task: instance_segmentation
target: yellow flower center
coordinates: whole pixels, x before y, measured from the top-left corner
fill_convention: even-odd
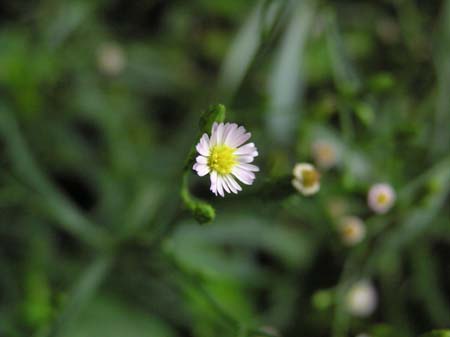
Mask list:
[[[303,184],[306,188],[307,188],[311,187],[318,183],[318,182],[320,178],[320,174],[315,170],[305,170],[302,172]]]
[[[235,149],[232,148],[226,145],[215,145],[211,150],[210,155],[208,159],[208,165],[211,170],[213,170],[222,175],[226,175],[231,173],[232,169],[237,162],[234,153]]]
[[[381,205],[382,205],[386,204],[389,200],[389,196],[385,193],[379,193],[376,198],[377,202]]]

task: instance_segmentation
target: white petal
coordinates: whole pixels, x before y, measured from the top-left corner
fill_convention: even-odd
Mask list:
[[[293,174],[297,179],[302,180],[303,178],[303,171],[311,171],[315,170],[314,166],[308,163],[298,163],[294,166],[293,173]]]
[[[230,122],[229,124],[228,122],[224,124],[223,132],[221,140],[221,143],[224,144],[225,142],[225,140],[229,132]]]
[[[256,152],[257,154],[257,150],[254,144],[255,143],[248,143],[238,148],[235,152],[236,155],[250,155]]]
[[[249,163],[253,162],[253,161],[255,157],[253,156],[244,156],[240,155],[242,156],[237,156],[237,161],[240,163]]]
[[[224,197],[223,182],[222,177],[220,176],[218,176],[217,181],[217,190],[220,196],[223,197]]]
[[[227,145],[231,147],[237,148],[237,146],[235,144],[237,139],[246,133],[246,129],[242,126],[239,126],[239,128],[236,124],[236,128],[233,129],[229,134],[227,138]]]
[[[196,158],[196,162],[200,164],[207,164],[208,160],[206,157],[202,156],[197,156]]]
[[[210,149],[211,148],[216,145],[217,141],[216,136],[216,132],[219,125],[217,122],[214,122],[212,126],[211,135],[209,145]]]
[[[309,187],[303,187],[303,193],[305,196],[309,196],[314,194],[318,192],[320,188],[320,183],[316,183]]]
[[[238,165],[237,166],[237,167],[248,171],[259,172],[259,167],[255,166],[256,165],[242,163]]]
[[[215,132],[218,125],[218,123],[217,122],[213,122],[212,128],[211,131],[211,135]]]
[[[231,193],[230,189],[229,188],[228,184],[226,180],[226,176],[222,176],[221,179],[222,177],[222,184],[224,189],[227,193]]]
[[[212,171],[210,175],[211,186],[210,189],[217,197],[217,173],[216,171]]]
[[[243,170],[237,167],[234,167],[232,173],[237,178],[242,182],[247,185],[251,185],[252,184],[254,179],[255,179],[255,175],[251,172]]]
[[[294,188],[298,190],[298,191],[302,193],[304,192],[304,188],[302,183],[297,179],[293,178],[295,179],[292,179],[292,184]]]
[[[224,124],[220,122],[216,129],[215,134],[215,144],[217,145],[221,145],[223,142]]]
[[[233,123],[229,125],[227,131],[225,136],[224,134],[224,144],[230,146],[229,144],[230,140],[235,136],[233,136],[235,132],[238,128],[238,125],[235,123]]]
[[[224,175],[224,179],[230,190],[235,194],[239,193],[238,192],[236,188],[232,183],[230,180],[232,179],[235,180],[229,175],[225,176]]]
[[[210,172],[210,170],[208,166],[203,164],[198,164],[198,163],[193,166],[193,169],[198,172],[196,173],[200,176],[204,176]]]
[[[197,152],[204,156],[208,156],[209,154],[209,138],[207,134],[203,134],[199,142],[196,147]]]
[[[230,142],[229,144],[230,144],[229,146],[236,148],[238,147],[247,141],[251,137],[251,133],[247,132],[249,133],[245,133],[237,137],[233,137]]]
[[[228,175],[227,178],[230,183],[237,191],[241,191],[242,189],[240,185],[238,183],[234,178],[232,175]]]

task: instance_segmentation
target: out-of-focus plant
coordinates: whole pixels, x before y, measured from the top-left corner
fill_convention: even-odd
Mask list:
[[[450,161],[448,88],[450,81],[448,50],[450,1],[385,1],[269,0],[121,1],[88,0],[27,2],[20,0],[0,5],[0,336],[72,337],[93,336],[223,337],[330,336],[407,337],[450,326],[450,307],[448,282]],[[248,183],[245,189],[222,198],[214,196],[238,190],[236,178]],[[448,330],[436,330],[423,336],[448,336]],[[239,130],[240,145],[226,138]],[[222,179],[201,177],[206,168]]]

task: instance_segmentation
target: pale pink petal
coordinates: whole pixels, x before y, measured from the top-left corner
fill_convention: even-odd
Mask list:
[[[224,137],[224,144],[228,145],[229,147],[230,140],[235,136],[233,136],[235,132],[238,128],[238,125],[234,123],[233,123],[229,125],[226,135]]]
[[[194,165],[194,169],[197,173],[200,176],[204,176],[210,172],[210,170],[208,166],[203,164],[198,164],[198,163]]]
[[[243,170],[237,167],[234,167],[232,171],[232,174],[242,182],[247,185],[251,185],[252,184],[254,179],[255,179],[255,175],[251,172]]]
[[[223,177],[225,178],[224,179],[230,190],[235,194],[239,193],[238,192],[234,185],[231,183],[230,179],[234,179],[232,178],[228,175]]]
[[[224,189],[227,193],[231,193],[227,182],[226,180],[226,176],[222,176],[221,179],[222,177],[222,184]]]
[[[237,167],[248,171],[259,172],[259,168],[257,166],[250,164],[240,163],[242,164],[238,164]]]
[[[217,122],[214,122],[212,126],[211,136],[210,138],[209,147],[211,148],[217,144],[217,129],[219,125]]]
[[[217,177],[217,172],[213,171],[212,171],[210,175],[211,186],[210,189],[217,197],[217,181],[218,175]]]
[[[227,145],[234,148],[235,148],[239,147],[235,145],[237,139],[244,135],[246,133],[246,129],[242,126],[240,126],[238,127],[233,129],[229,134],[227,138]]]
[[[209,138],[207,134],[205,132],[201,138],[199,142],[196,147],[197,152],[204,156],[208,156],[209,154]]]
[[[237,137],[233,137],[230,142],[229,145],[231,147],[236,148],[238,147],[247,141],[251,137],[251,133],[247,132],[249,133],[245,133]]]
[[[237,158],[236,158],[239,163],[249,163],[253,162],[253,161],[255,157],[253,156],[244,156],[240,155],[242,156],[237,156]]]
[[[221,145],[223,142],[224,124],[220,122],[216,130],[215,135],[216,141],[215,139],[215,144],[217,145]]]
[[[223,181],[221,176],[218,176],[217,181],[217,190],[220,196],[223,197],[224,197]]]
[[[255,156],[257,155],[257,150],[254,144],[255,143],[248,143],[238,148],[235,152],[236,155],[251,155]],[[256,153],[255,155],[252,154]]]
[[[196,162],[200,164],[207,164],[208,160],[206,157],[202,156],[197,156],[196,158]]]
[[[223,132],[221,140],[222,145],[223,144],[225,144],[225,140],[229,131],[230,123],[228,123],[228,122],[224,124]]]
[[[211,131],[211,135],[215,132],[218,125],[218,123],[217,122],[213,122]]]
[[[228,181],[237,191],[241,191],[242,189],[240,185],[236,181],[232,175],[228,175],[227,177]]]

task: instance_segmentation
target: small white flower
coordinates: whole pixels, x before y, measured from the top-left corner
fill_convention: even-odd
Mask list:
[[[374,212],[382,214],[387,212],[393,205],[396,199],[396,195],[394,190],[390,184],[384,183],[380,183],[372,186],[368,193],[368,205]]]
[[[97,51],[97,61],[100,71],[109,76],[115,76],[121,73],[125,66],[125,57],[123,49],[118,45],[108,42],[100,45]]]
[[[273,336],[281,336],[280,332],[275,327],[269,326],[264,326],[259,329],[263,332],[266,333],[267,333]],[[259,336],[257,337],[261,337],[263,336]]]
[[[294,178],[292,181],[292,185],[301,193],[306,196],[314,194],[318,192],[320,188],[320,173],[316,170],[314,166],[308,163],[299,163],[294,166],[293,173]]]
[[[237,193],[242,190],[236,179],[247,185],[252,185],[255,178],[254,172],[258,172],[259,168],[257,166],[250,164],[258,154],[257,150],[254,143],[243,144],[249,140],[251,135],[245,128],[234,123],[215,123],[212,125],[211,137],[204,133],[196,147],[199,154],[193,167],[199,176],[204,176],[209,173],[211,182],[210,190],[215,194],[224,197],[225,193]]]
[[[320,167],[324,169],[328,169],[336,165],[338,160],[338,150],[335,144],[330,141],[326,140],[316,140],[312,145],[312,153],[315,163]]]
[[[350,246],[357,244],[363,240],[365,236],[366,231],[365,226],[362,220],[355,216],[347,216],[342,218],[339,224],[339,229],[343,243]]]
[[[369,337],[371,336],[365,333],[361,333],[356,336],[357,337]]]
[[[353,315],[359,317],[366,317],[372,314],[375,310],[378,302],[376,290],[371,282],[367,280],[361,280],[354,284],[350,289],[347,294],[346,299],[346,306],[348,311]]]

